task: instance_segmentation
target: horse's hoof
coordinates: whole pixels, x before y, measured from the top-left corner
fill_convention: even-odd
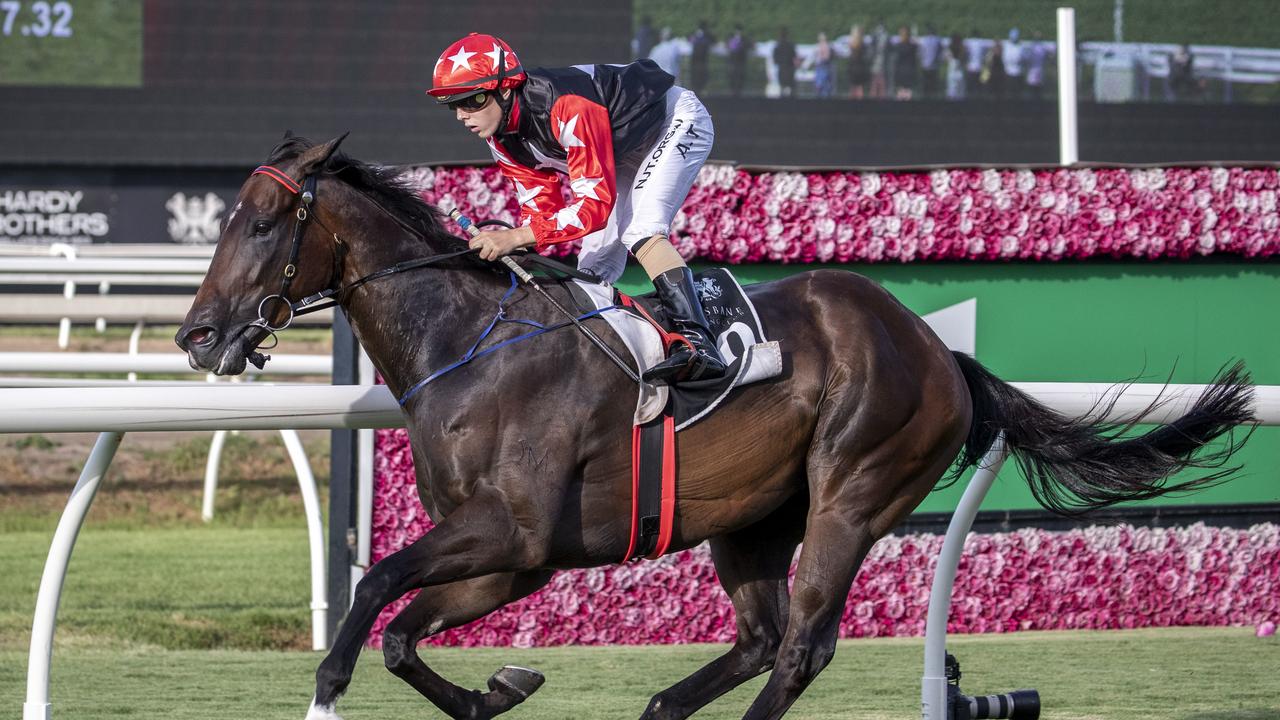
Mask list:
[[[545,677],[538,671],[531,669],[514,666],[505,666],[488,679],[487,685],[490,691],[509,697],[514,701],[512,705],[522,702],[539,689],[545,681]]]
[[[342,720],[341,716],[336,713],[333,705],[323,706],[316,703],[314,699],[304,720]]]

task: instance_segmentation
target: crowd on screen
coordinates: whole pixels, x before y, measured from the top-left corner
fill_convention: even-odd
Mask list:
[[[702,95],[712,83],[711,55],[723,57],[724,82],[714,82],[714,92],[732,95],[801,96],[860,99],[1039,99],[1054,95],[1050,74],[1055,60],[1055,44],[1036,31],[1026,37],[1015,27],[1002,38],[982,37],[979,32],[943,34],[930,23],[920,28],[901,24],[895,31],[883,21],[853,25],[847,34],[831,38],[825,31],[799,45],[786,27],[780,27],[773,38],[750,39],[739,24],[721,40],[704,20],[687,36],[673,34],[670,28],[656,29],[647,18],[640,21],[631,46],[636,57],[649,57],[677,78],[677,82]],[[1168,58],[1167,99],[1191,99],[1203,88],[1193,78],[1193,56],[1186,45]],[[764,60],[765,87],[749,87],[753,77],[748,68],[753,56]]]

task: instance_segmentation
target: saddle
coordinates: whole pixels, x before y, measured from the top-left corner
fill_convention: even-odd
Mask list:
[[[674,520],[677,469],[676,434],[705,418],[722,406],[734,388],[777,376],[783,368],[779,341],[768,341],[755,308],[729,269],[713,268],[695,274],[695,283],[716,344],[729,369],[723,378],[660,387],[640,382],[633,421],[632,526],[629,548],[623,560],[660,557],[669,548]],[[641,373],[664,359],[670,342],[660,304],[653,295],[629,297],[608,284],[576,277],[568,286],[580,306],[589,310],[616,309],[601,314],[631,352]]]

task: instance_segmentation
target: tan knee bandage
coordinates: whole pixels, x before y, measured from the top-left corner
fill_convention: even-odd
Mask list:
[[[669,241],[668,237],[664,235],[654,235],[642,244],[636,252],[635,256],[648,275],[651,280],[667,271],[686,266],[685,261]]]

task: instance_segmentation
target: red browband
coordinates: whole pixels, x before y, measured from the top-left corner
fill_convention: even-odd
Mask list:
[[[300,185],[282,171],[272,166],[264,165],[255,169],[251,175],[263,174],[277,181],[293,194],[298,194],[301,189]]]

